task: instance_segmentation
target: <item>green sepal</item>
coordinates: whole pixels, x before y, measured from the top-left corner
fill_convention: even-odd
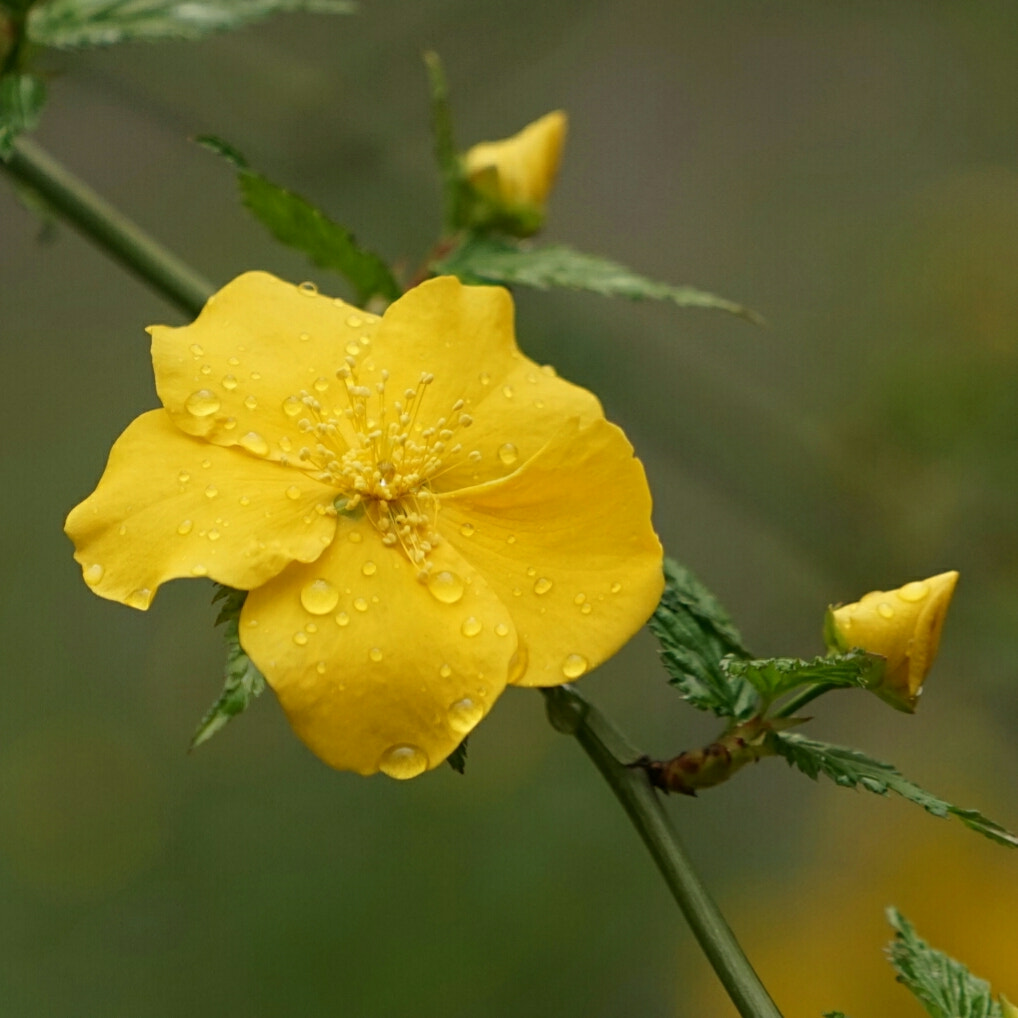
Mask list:
[[[971,829],[1004,846],[1018,848],[1018,838],[977,811],[957,807],[925,790],[907,779],[892,765],[876,760],[857,750],[810,739],[793,732],[776,732],[771,737],[774,749],[792,765],[814,780],[822,773],[839,785],[852,788],[858,787],[882,795],[893,792],[922,807],[935,816],[942,817],[954,816]]]
[[[453,770],[460,774],[464,774],[467,760],[468,738],[464,738],[462,742],[458,745],[448,757],[446,761]]]
[[[371,297],[379,296],[388,301],[396,300],[401,291],[386,263],[377,255],[359,246],[350,231],[330,219],[304,198],[271,182],[251,168],[244,157],[231,145],[211,135],[197,138],[200,144],[221,156],[235,167],[243,205],[282,243],[303,252],[315,265],[341,274],[356,291],[358,303],[364,305]]]
[[[746,679],[759,693],[764,709],[781,696],[803,686],[811,685],[868,688],[878,682],[884,670],[887,659],[856,649],[846,653],[815,658],[811,661],[789,658],[778,658],[755,660],[727,657],[720,662],[722,670],[731,678]]]
[[[186,0],[115,0],[49,0],[31,7],[28,20],[28,36],[37,44],[58,48],[96,47],[137,40],[195,39],[215,33],[237,29],[277,13],[301,12],[318,13],[352,13],[357,6],[347,0]]]
[[[895,933],[895,938],[887,947],[888,959],[898,974],[897,978],[920,1002],[932,1018],[1002,1018],[1002,1006],[992,997],[989,983],[972,975],[966,966],[940,951],[934,949],[917,936],[911,924],[894,907],[886,909],[887,918]]]
[[[224,671],[224,685],[221,694],[200,722],[191,740],[190,749],[194,749],[209,739],[228,723],[232,718],[246,709],[250,703],[264,691],[266,684],[263,676],[240,645],[239,636],[239,623],[240,613],[247,593],[219,585],[212,603],[221,602],[215,625],[223,625],[227,656]]]
[[[759,699],[753,686],[746,678],[731,673],[722,666],[722,659],[728,657],[749,658],[739,634],[725,610],[711,592],[685,567],[666,557],[664,564],[666,584],[661,600],[648,625],[659,641],[661,658],[671,682],[692,706],[744,722],[756,713]]]
[[[46,99],[46,89],[42,79],[30,74],[13,72],[0,78],[0,159],[6,160],[12,152],[14,142],[18,135],[34,129],[38,122]]]
[[[612,261],[583,253],[562,245],[535,247],[515,242],[504,237],[469,234],[454,250],[433,261],[430,267],[434,272],[456,275],[465,283],[485,284],[524,285],[540,289],[567,288],[632,299],[667,300],[680,306],[724,310],[759,325],[763,321],[757,313],[736,303],[688,286],[676,286],[649,280]]]

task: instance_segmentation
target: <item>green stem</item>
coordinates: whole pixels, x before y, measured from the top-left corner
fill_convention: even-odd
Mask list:
[[[774,713],[774,717],[785,718],[793,716],[803,707],[816,698],[831,690],[839,687],[829,683],[818,683],[806,687],[792,697]]]
[[[568,685],[544,690],[549,717],[554,727],[575,737],[610,786],[645,844],[696,938],[742,1018],[781,1018],[781,1014],[749,962],[719,909],[700,880],[644,770],[630,765],[641,756],[605,716]]]
[[[13,178],[39,195],[47,206],[64,218],[126,268],[145,281],[170,302],[191,316],[197,315],[214,289],[211,283],[191,270],[186,264],[164,248],[31,141],[23,138],[17,142],[9,159],[0,164]]]

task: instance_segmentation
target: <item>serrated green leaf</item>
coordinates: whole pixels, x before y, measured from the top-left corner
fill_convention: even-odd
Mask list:
[[[709,710],[722,717],[746,720],[756,712],[758,700],[754,687],[744,678],[726,673],[720,662],[728,655],[744,658],[749,656],[742,645],[741,638],[723,607],[691,571],[670,559],[666,559],[664,565],[666,584],[661,601],[648,625],[659,641],[662,661],[676,687],[687,701],[699,709]]]
[[[342,0],[198,0],[49,0],[32,7],[28,19],[28,36],[39,45],[60,48],[96,47],[137,40],[196,39],[210,34],[237,29],[277,13],[292,12],[327,13],[351,13],[356,4]]]
[[[888,908],[887,913],[888,921],[896,933],[895,939],[889,944],[887,950],[888,958],[898,974],[898,981],[911,991],[922,1004],[932,1018],[1001,1018],[1002,1008],[992,996],[989,983],[971,974],[967,967],[940,951],[934,949],[916,935],[914,928],[895,908]]]
[[[635,300],[667,300],[680,306],[722,310],[758,324],[763,322],[758,314],[736,303],[688,286],[676,286],[649,280],[612,261],[573,250],[565,246],[534,247],[499,237],[472,235],[453,251],[431,264],[435,272],[457,275],[465,283],[487,284],[524,285],[540,289],[563,288],[582,290],[608,296],[620,296]]]
[[[464,774],[467,760],[467,748],[468,739],[464,738],[462,742],[457,746],[449,756],[446,762],[451,766],[453,770],[460,774]]]
[[[809,739],[796,733],[780,732],[772,736],[776,752],[801,771],[814,780],[822,773],[841,786],[854,788],[860,786],[869,791],[883,795],[890,791],[922,807],[935,816],[942,817],[954,816],[967,826],[1001,845],[1018,848],[1018,838],[977,811],[957,807],[925,790],[907,779],[891,765],[872,758],[857,750]]]
[[[18,135],[34,129],[38,122],[46,97],[46,89],[42,80],[30,74],[10,73],[0,79],[0,159],[5,159],[10,155],[14,142]]]
[[[801,686],[822,684],[831,686],[868,688],[875,674],[883,669],[885,659],[857,650],[846,653],[815,658],[811,661],[787,658],[755,660],[727,657],[721,661],[721,667],[729,677],[748,680],[759,693],[765,705]]]
[[[334,271],[346,278],[356,291],[358,303],[363,304],[376,295],[388,301],[395,300],[400,294],[400,289],[385,262],[377,255],[359,246],[350,231],[331,220],[305,199],[273,183],[250,168],[243,156],[233,147],[217,138],[206,136],[197,139],[200,144],[229,161],[236,170],[243,203],[278,241],[303,252],[317,266]]]
[[[224,634],[227,651],[223,689],[219,697],[200,722],[192,738],[190,746],[192,750],[212,737],[234,717],[245,710],[252,700],[259,696],[265,689],[265,679],[241,647],[239,640],[239,620],[246,593],[219,585],[212,603],[222,602],[215,623],[225,625]]]

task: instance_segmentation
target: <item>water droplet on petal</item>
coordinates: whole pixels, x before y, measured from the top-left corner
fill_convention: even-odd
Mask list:
[[[454,604],[462,599],[466,587],[462,578],[455,573],[447,570],[442,570],[429,576],[427,583],[428,589],[434,598],[443,604]]]
[[[304,295],[313,296],[318,294],[318,289],[315,283],[308,281],[306,281],[299,284],[298,291]]]
[[[297,631],[292,638],[294,643],[300,646],[305,646],[308,642],[308,636],[302,631]]]
[[[498,623],[494,628],[496,635],[502,637],[506,636],[510,631],[509,627],[504,623]]]
[[[591,613],[593,607],[588,603],[586,603],[581,606],[581,613],[586,615]]]
[[[452,669],[450,665],[446,663],[443,663],[439,670],[440,677],[447,678],[452,675]]]
[[[201,374],[206,376],[211,374],[213,370],[212,366],[208,364],[201,365],[200,372]]]
[[[553,587],[553,582],[545,577],[540,577],[535,582],[533,587],[535,594],[542,595],[546,593]]]
[[[877,611],[880,616],[885,619],[891,619],[894,615],[894,610],[892,606],[886,602],[880,602],[877,607]]]
[[[369,656],[370,660],[376,663],[380,662],[383,658],[383,654],[380,648],[376,647],[372,647],[369,652]]]
[[[335,607],[339,600],[339,591],[325,579],[319,578],[304,586],[300,593],[300,599],[303,606],[308,612],[314,615],[322,615],[330,613]]]
[[[466,522],[461,526],[460,531],[463,536],[468,537],[472,536],[477,531],[473,524]]]
[[[347,317],[346,322],[347,326],[354,328],[360,327],[363,321],[361,317],[355,314],[352,314]]]
[[[447,714],[447,720],[450,728],[458,734],[465,734],[475,727],[484,715],[483,707],[468,697],[464,697],[449,706]]]
[[[302,402],[297,396],[291,395],[286,398],[282,404],[282,408],[285,414],[289,417],[294,417],[301,413],[303,406]]]
[[[250,505],[251,501],[250,497],[246,495],[242,495],[238,501],[241,506],[246,507]]]
[[[351,531],[348,538],[351,543],[360,543],[362,540],[362,536],[360,532],[356,531]]]
[[[325,675],[327,668],[326,661],[318,661],[315,666],[316,672],[320,675]]]
[[[257,432],[251,431],[242,436],[239,440],[239,444],[244,448],[258,456],[266,456],[269,452],[269,443],[262,435]]]
[[[611,585],[610,590],[611,594],[618,594],[622,589],[622,583],[616,582]]]
[[[205,489],[204,494],[210,499],[216,498],[219,493],[218,488],[214,485],[209,484]]]
[[[222,378],[221,383],[224,389],[231,391],[237,388],[238,382],[237,378],[231,374],[227,374]]]
[[[359,597],[354,600],[353,604],[356,610],[360,612],[366,612],[369,606],[367,600],[362,597]]]
[[[914,581],[906,584],[897,591],[898,597],[905,602],[914,603],[921,601],[927,597],[930,591],[929,585],[923,581]]]
[[[314,381],[313,386],[317,392],[322,393],[328,389],[329,385],[329,380],[321,375]]]
[[[208,541],[216,541],[220,539],[221,535],[220,530],[213,528],[208,531]]]
[[[589,663],[587,659],[581,655],[577,654],[570,654],[564,660],[562,666],[562,672],[565,677],[569,679],[574,679],[583,675],[589,669]]]
[[[223,422],[223,428],[228,431],[233,430],[236,426],[236,418],[232,417],[227,417]]]
[[[221,404],[219,398],[210,389],[200,389],[190,394],[185,401],[185,408],[191,415],[200,418],[216,413],[220,408]]]
[[[248,409],[253,411],[253,410],[257,409],[258,403],[256,397],[252,395],[248,395],[244,400],[244,406]]]
[[[199,344],[195,343],[190,345],[189,349],[193,356],[197,357],[201,357],[204,353],[204,348]]]
[[[482,630],[482,623],[476,617],[470,616],[461,624],[461,632],[464,636],[473,637],[479,634]]]
[[[506,443],[498,448],[498,456],[501,462],[507,466],[512,466],[518,461],[518,448],[512,443]]]
[[[178,474],[178,482],[182,484],[187,483],[190,479],[190,475],[187,471],[181,470]]]
[[[131,607],[143,609],[147,607],[151,599],[151,590],[148,588],[140,588],[131,592],[125,599],[125,603]]]
[[[366,576],[373,576],[377,571],[377,565],[372,561],[366,561],[362,566],[361,572]]]
[[[291,485],[285,490],[286,497],[292,500],[296,500],[300,498],[301,494],[301,489],[296,485]]]
[[[511,386],[506,385],[502,387],[502,393],[504,397],[508,399],[513,397],[514,391]]]
[[[105,571],[103,565],[94,562],[83,570],[83,580],[91,587],[96,586],[102,579]]]
[[[335,616],[335,621],[338,626],[343,627],[349,624],[350,618],[347,612],[343,611]]]
[[[428,766],[428,758],[424,751],[414,745],[402,744],[388,748],[381,756],[378,766],[380,771],[390,777],[400,780],[406,780],[417,776],[425,771]]]
[[[191,567],[191,574],[198,577],[205,576],[208,574],[208,569],[204,564],[198,563]]]
[[[479,376],[479,383],[485,386],[490,385],[492,380],[490,375],[486,372],[482,372]]]

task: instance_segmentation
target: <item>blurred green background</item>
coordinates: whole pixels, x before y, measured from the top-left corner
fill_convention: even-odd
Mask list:
[[[963,575],[921,713],[908,718],[863,695],[835,694],[816,705],[815,736],[858,744],[939,793],[1018,828],[1015,633],[1018,629],[1018,7],[1001,2],[779,2],[366,0],[353,18],[283,17],[198,44],[141,45],[48,57],[51,96],[38,141],[215,283],[257,267],[346,296],[343,286],[272,243],[238,206],[229,169],[188,138],[215,132],[412,274],[439,225],[421,51],[433,46],[446,60],[461,146],[511,133],[550,108],[567,108],[572,126],[547,237],[615,258],[655,278],[697,285],[751,305],[768,317],[769,332],[720,315],[569,294],[518,293],[518,330],[524,350],[598,393],[648,466],[663,543],[719,592],[758,654],[818,654],[824,605],[953,567]],[[609,793],[573,743],[549,729],[537,694],[510,690],[473,739],[466,777],[442,769],[407,785],[331,772],[297,743],[271,695],[191,757],[185,751],[193,727],[219,690],[222,653],[204,583],[171,584],[146,616],[91,596],[60,530],[65,512],[93,488],[111,442],[132,417],[155,404],[144,326],[182,317],[66,228],[46,228],[0,187],[0,309],[5,678],[0,719],[0,1014],[30,1018],[214,1016],[665,1016],[734,1015]],[[882,960],[884,905],[897,904],[929,938],[1018,999],[1018,856],[905,804],[810,783],[770,760],[699,798],[667,806],[787,1018],[839,1007],[856,1018],[921,1014]],[[663,757],[710,740],[715,730],[666,688],[646,633],[582,686],[648,751]]]

